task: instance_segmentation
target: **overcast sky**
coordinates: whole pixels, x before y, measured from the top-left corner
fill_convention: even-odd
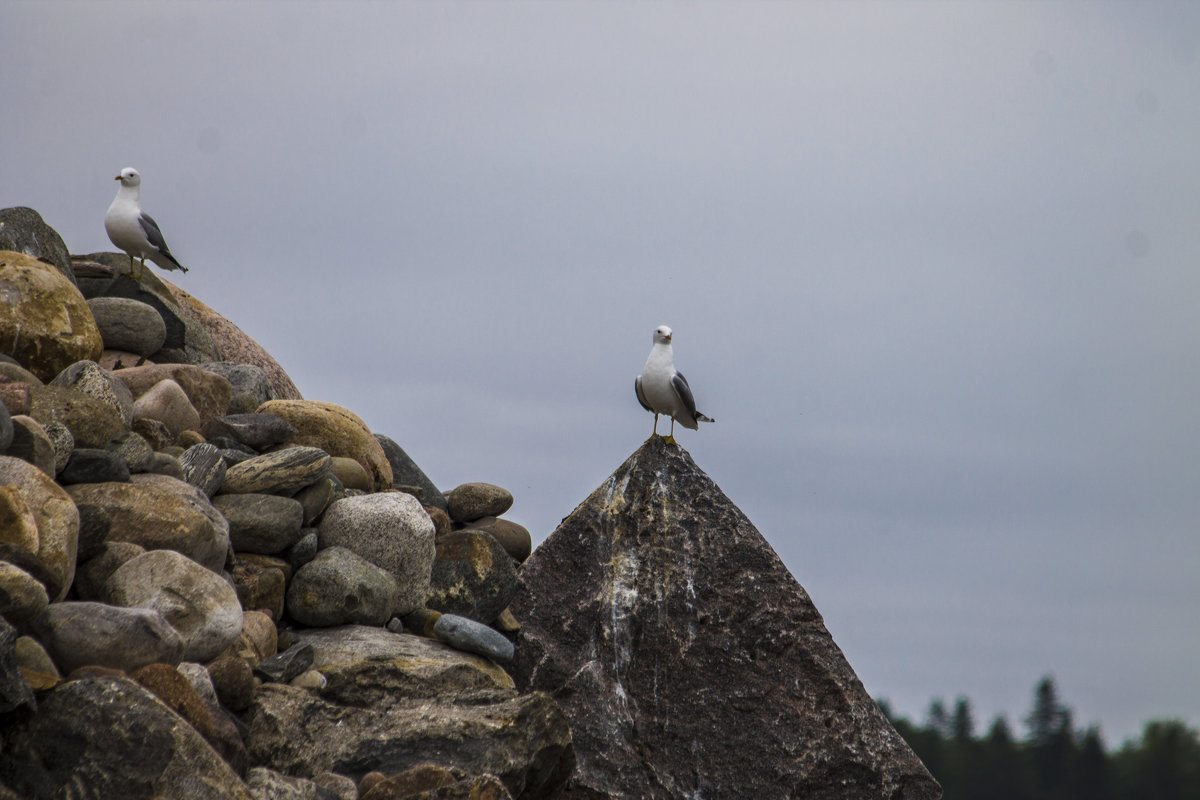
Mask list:
[[[1038,678],[1051,673],[1080,725],[1098,723],[1111,747],[1157,716],[1200,721],[1200,147],[1200,3],[892,3],[24,2],[0,0],[0,206],[33,206],[78,254],[112,249],[101,224],[121,167],[143,172],[143,202],[190,273],[169,277],[264,344],[309,398],[342,404],[400,443],[441,487],[490,480],[516,494],[510,514],[541,540],[648,437],[652,422],[631,389],[660,323],[674,327],[676,361],[713,424],[677,438],[773,545],[812,598],[868,690],[919,721],[933,695],[971,697],[980,730],[1002,711],[1020,735]]]

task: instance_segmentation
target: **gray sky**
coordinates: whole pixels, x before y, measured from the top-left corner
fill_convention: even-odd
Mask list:
[[[252,334],[283,364],[307,398],[341,403],[399,442],[442,487],[487,479],[515,492],[514,518],[541,540],[649,435],[651,422],[631,390],[659,323],[674,327],[676,359],[713,424],[678,438],[772,544],[813,598],[868,690],[919,720],[932,696],[970,696],[981,728],[1002,711],[1021,733],[1037,679],[1051,672],[1080,724],[1097,723],[1112,746],[1155,716],[1200,721],[1200,540],[1200,5],[1193,3],[897,3],[19,2],[0,0],[1,204],[35,207],[77,253],[111,249],[101,223],[122,166],[143,172],[143,202],[190,273],[172,279]]]

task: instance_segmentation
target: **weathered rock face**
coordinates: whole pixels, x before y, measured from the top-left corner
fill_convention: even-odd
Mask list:
[[[654,437],[630,457],[526,560],[511,611],[523,623],[513,675],[519,687],[547,691],[557,698],[570,719],[579,766],[569,785],[579,796],[633,798],[755,798],[936,799],[941,789],[878,709],[832,639],[814,605],[758,531],[682,449]]]
[[[0,208],[0,250],[16,251],[53,265],[72,284],[76,283],[71,266],[71,258],[67,247],[61,236],[33,209],[25,207]]]
[[[56,797],[117,797],[129,800],[173,797],[212,800],[252,800],[252,796],[232,769],[214,752],[200,734],[147,690],[126,678],[106,677],[68,681],[39,699],[39,713],[23,725],[6,730],[0,745],[0,780],[31,800]]]

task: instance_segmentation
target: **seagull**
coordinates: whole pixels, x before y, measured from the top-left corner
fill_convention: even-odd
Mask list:
[[[141,210],[139,202],[141,177],[138,171],[131,167],[125,167],[115,179],[121,183],[116,195],[105,216],[105,229],[112,243],[130,256],[130,274],[133,278],[133,262],[136,257],[141,261],[141,268],[135,280],[141,282],[144,277],[144,265],[147,258],[165,269],[188,271],[170,252],[159,227],[153,219]]]
[[[662,324],[653,331],[653,345],[642,372],[635,380],[635,393],[642,407],[656,415],[651,438],[657,435],[657,422],[660,414],[668,415],[672,418],[671,434],[663,438],[669,443],[676,444],[673,434],[676,419],[685,427],[694,430],[698,429],[698,422],[714,422],[715,420],[697,411],[694,399],[688,383],[684,376],[675,369],[672,348],[672,329]]]

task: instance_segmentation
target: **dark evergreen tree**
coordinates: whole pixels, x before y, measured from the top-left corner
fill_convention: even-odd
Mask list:
[[[1109,760],[1098,728],[1094,726],[1088,728],[1080,742],[1072,776],[1072,796],[1080,800],[1109,800],[1113,797],[1111,777],[1109,767]]]
[[[982,745],[978,785],[973,797],[977,800],[1028,800],[1031,796],[1029,775],[1024,756],[1013,737],[1007,721],[1002,715],[994,720]]]
[[[1188,728],[1181,720],[1158,720],[1147,723],[1140,741],[1137,745],[1127,744],[1115,758],[1122,798],[1152,798],[1156,800],[1200,800],[1200,741],[1195,730]]]
[[[1075,749],[1075,738],[1070,710],[1059,701],[1056,687],[1052,677],[1046,675],[1036,687],[1033,706],[1026,720],[1029,730],[1028,744],[1032,768],[1034,797],[1050,800],[1064,796],[1069,790],[1069,777]]]

